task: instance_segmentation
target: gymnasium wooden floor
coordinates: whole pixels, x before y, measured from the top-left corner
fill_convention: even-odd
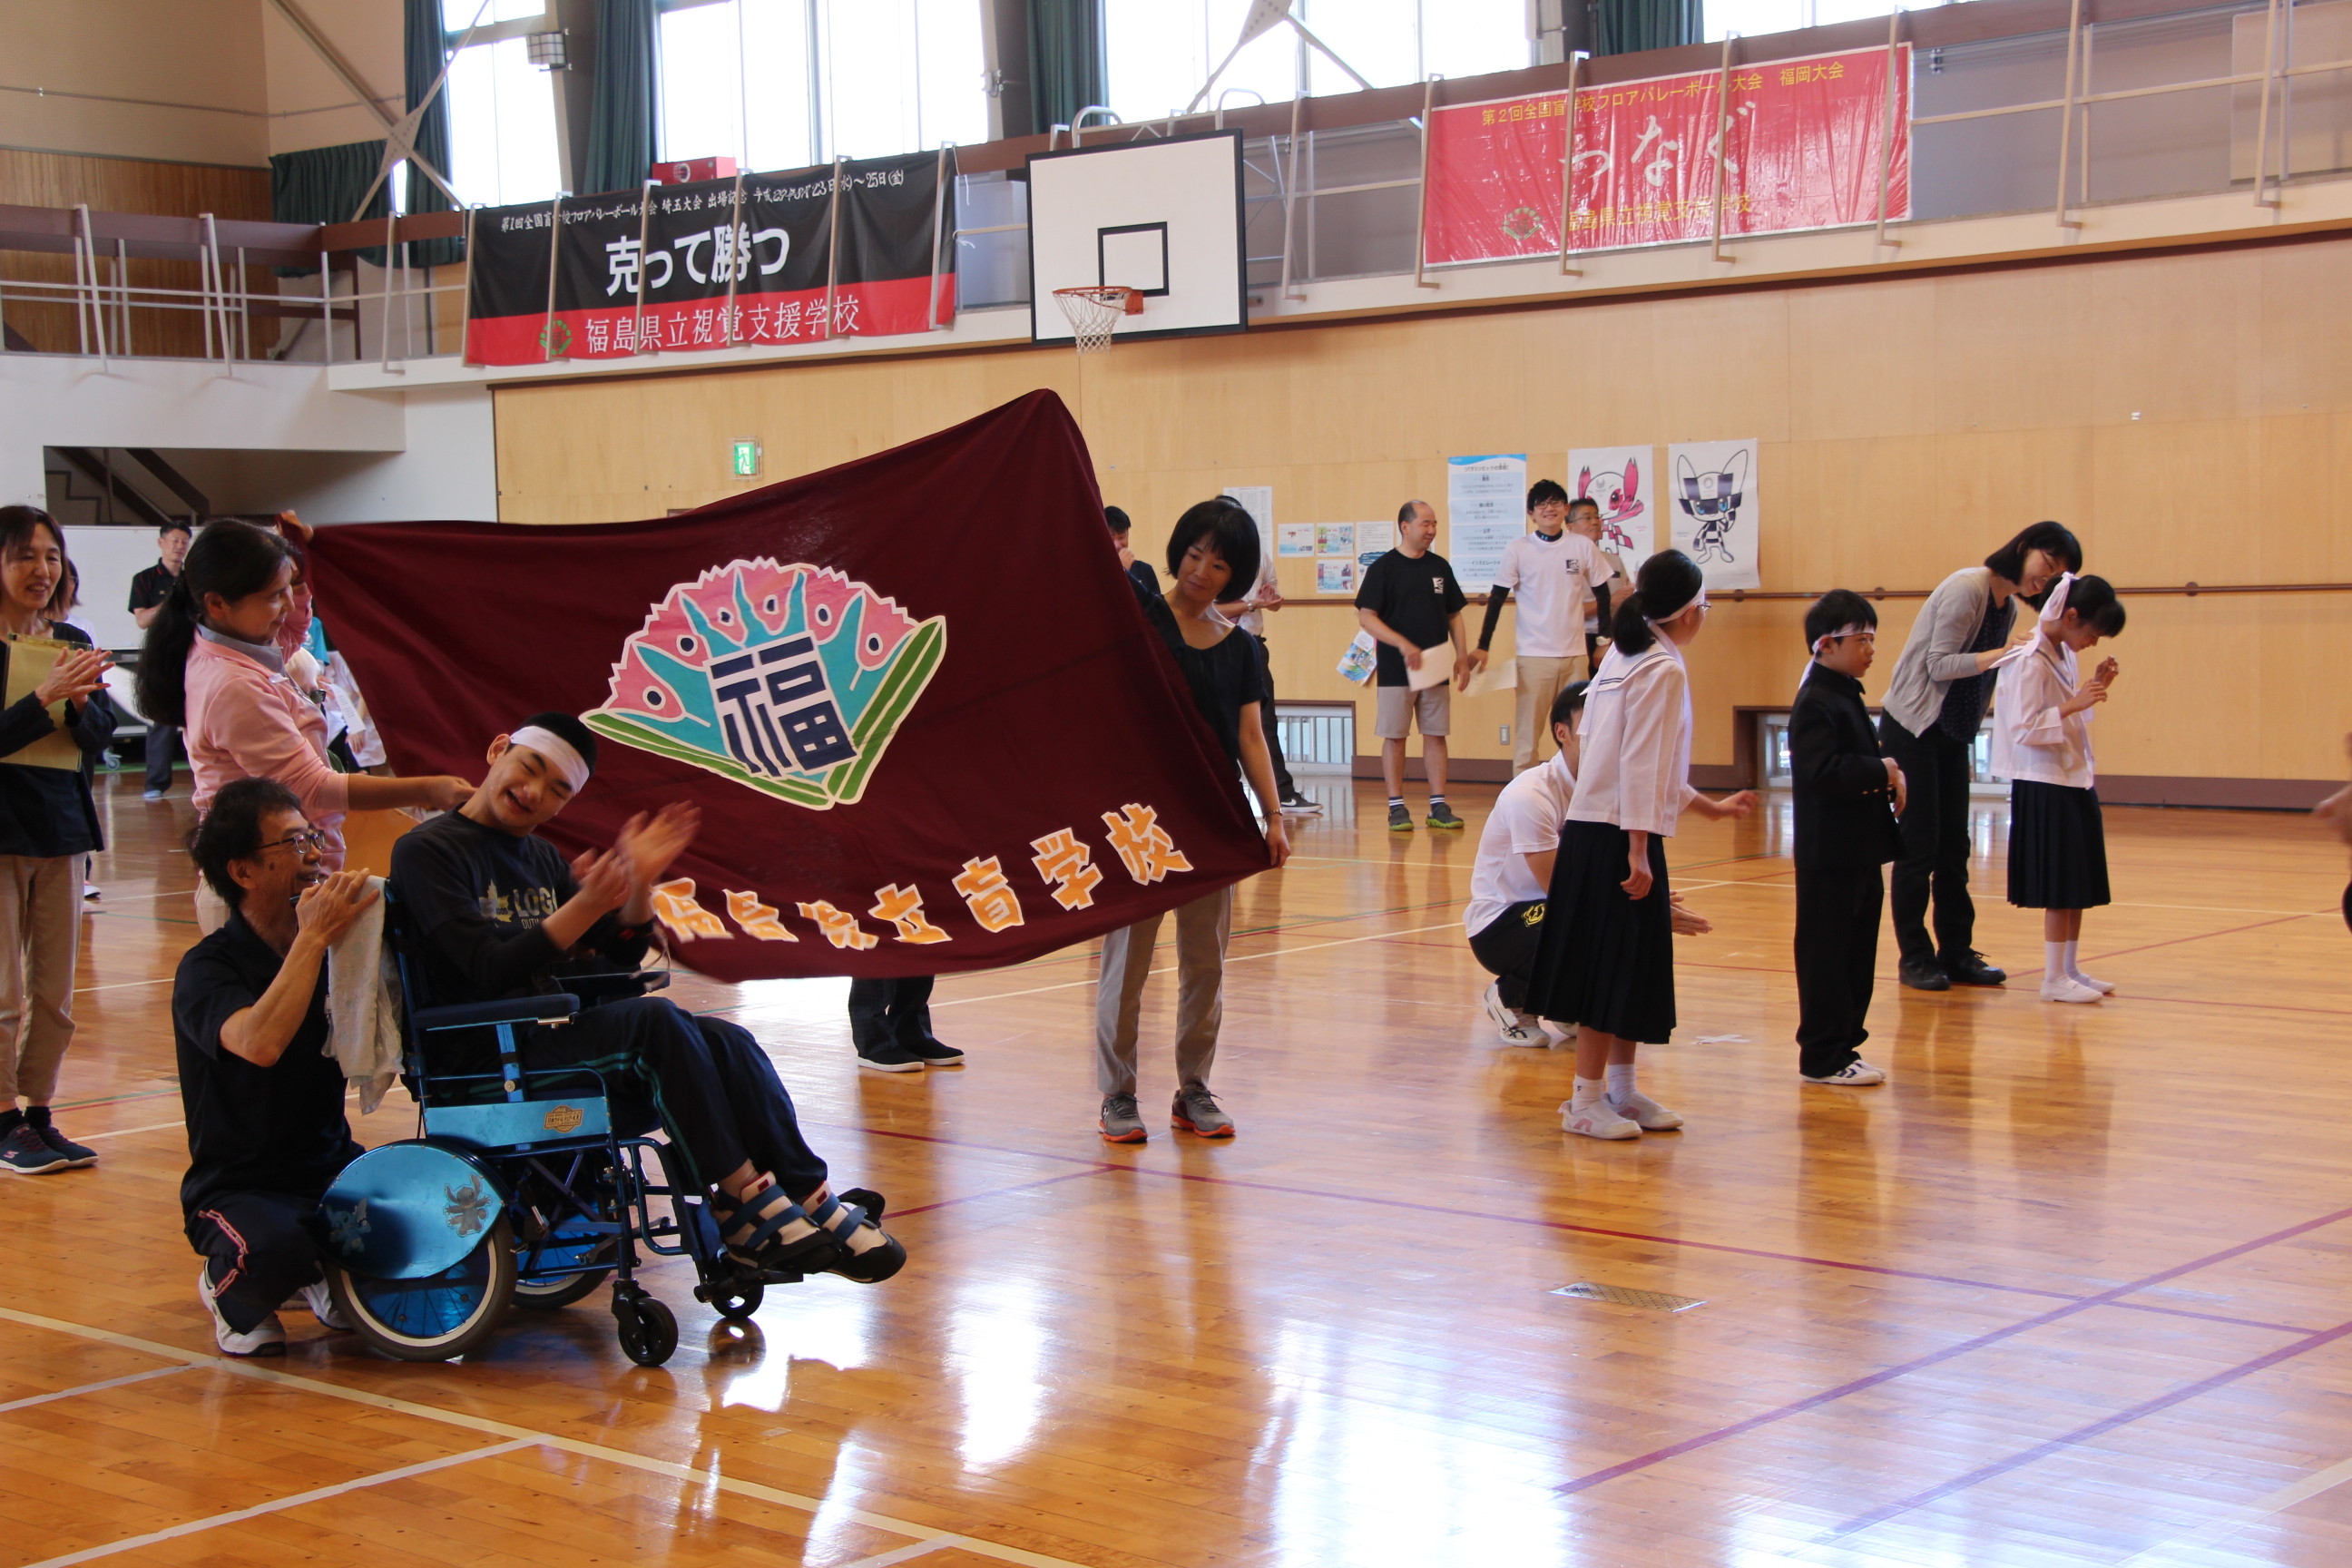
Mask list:
[[[1689,1117],[1687,1131],[1603,1145],[1558,1130],[1570,1059],[1496,1044],[1457,918],[1491,788],[1457,792],[1470,835],[1386,834],[1375,789],[1333,782],[1291,868],[1242,889],[1217,1083],[1242,1130],[1226,1146],[1157,1131],[1144,1148],[1108,1149],[1093,1133],[1088,953],[942,983],[937,1022],[971,1065],[910,1078],[859,1073],[847,1046],[840,982],[678,985],[681,1001],[732,1010],[771,1047],[837,1173],[886,1190],[912,1265],[881,1289],[825,1279],[780,1292],[740,1331],[693,1302],[682,1264],[649,1272],[684,1331],[666,1369],[628,1365],[598,1296],[563,1313],[519,1315],[478,1360],[418,1368],[374,1360],[293,1311],[284,1362],[215,1359],[175,1204],[184,1154],[162,978],[193,938],[183,799],[147,806],[126,773],[105,795],[117,849],[100,860],[60,1121],[105,1152],[99,1168],[1,1186],[9,1255],[0,1331],[0,1568],[100,1560],[129,1565],[747,1563],[1321,1564],[2341,1564],[2352,1557],[2352,1111],[2346,1074],[2352,942],[2336,911],[2345,857],[2297,816],[2116,810],[2107,816],[2120,905],[2090,916],[2085,956],[2123,991],[2097,1008],[2039,1004],[2037,919],[1988,900],[1979,940],[2017,977],[2008,992],[1924,996],[1883,982],[1870,1056],[1894,1073],[1884,1089],[1810,1088],[1795,1077],[1785,801],[1735,827],[1690,821],[1671,849],[1675,879],[1718,934],[1683,944],[1681,1043],[1649,1054],[1644,1086]],[[1147,1112],[1166,1104],[1171,983],[1157,981],[1147,1015]],[[1562,1296],[1578,1281],[1696,1300],[1680,1312]],[[408,1134],[414,1112],[400,1093],[360,1130],[371,1143]],[[1999,817],[1979,820],[1979,887],[1999,886]]]

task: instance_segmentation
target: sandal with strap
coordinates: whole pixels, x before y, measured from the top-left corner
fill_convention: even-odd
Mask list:
[[[780,1186],[772,1185],[737,1205],[721,1193],[713,1196],[713,1206],[720,1210],[721,1232],[729,1256],[740,1264],[761,1270],[811,1272],[832,1267],[833,1255],[842,1250],[835,1236],[799,1205],[791,1202]],[[812,1233],[787,1242],[777,1237],[796,1221],[815,1226]]]
[[[864,1189],[853,1189],[837,1196],[828,1194],[807,1211],[807,1217],[837,1247],[837,1256],[833,1262],[821,1268],[861,1283],[877,1284],[892,1277],[904,1267],[908,1256],[902,1245],[881,1230],[878,1223],[885,1205],[881,1195]],[[872,1226],[882,1237],[881,1245],[853,1253],[845,1239],[861,1226]],[[871,1200],[866,1206],[844,1199]]]

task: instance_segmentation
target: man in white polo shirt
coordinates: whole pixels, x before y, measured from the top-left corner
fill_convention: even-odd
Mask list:
[[[1516,623],[1517,700],[1513,733],[1515,777],[1537,766],[1542,723],[1561,689],[1585,676],[1584,621],[1594,584],[1606,580],[1607,569],[1591,541],[1565,528],[1570,502],[1564,488],[1554,479],[1539,479],[1528,492],[1528,513],[1534,531],[1510,542],[1494,579],[1478,647],[1483,651],[1489,648],[1504,606],[1516,590],[1519,608]]]

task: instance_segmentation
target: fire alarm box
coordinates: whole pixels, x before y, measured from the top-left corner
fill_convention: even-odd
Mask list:
[[[718,157],[665,162],[653,165],[648,177],[654,184],[677,184],[735,177],[739,171],[734,157]]]

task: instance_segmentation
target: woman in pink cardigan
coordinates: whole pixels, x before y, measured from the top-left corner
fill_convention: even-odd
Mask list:
[[[330,871],[341,868],[345,854],[341,825],[347,811],[415,806],[451,810],[469,796],[475,785],[461,777],[440,775],[403,778],[336,772],[329,760],[327,725],[317,705],[286,676],[275,637],[289,609],[294,566],[284,540],[275,532],[225,519],[203,529],[147,632],[134,683],[140,707],[150,721],[182,728],[194,778],[194,803],[201,818],[222,786],[240,777],[273,778],[295,792],[308,818],[328,837],[321,858]],[[200,887],[197,921],[207,931],[224,922],[226,911]]]

